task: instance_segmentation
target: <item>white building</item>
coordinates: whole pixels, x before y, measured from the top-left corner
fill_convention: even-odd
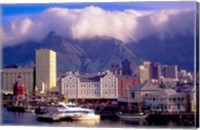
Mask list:
[[[157,83],[152,83],[148,82],[146,83],[140,84],[134,87],[132,87],[128,92],[127,90],[128,98],[120,98],[119,97],[118,102],[130,103],[133,105],[138,105],[141,109],[143,105],[144,106],[148,107],[151,111],[158,112],[178,112],[195,111],[195,104],[194,93],[190,92],[187,92],[187,90],[185,90],[181,92],[176,92],[176,90],[169,88],[161,89]]]
[[[73,73],[70,71],[60,78],[59,83],[59,93],[66,96],[68,100],[69,99],[116,99],[118,96],[118,81],[115,75],[114,75],[110,72],[106,72],[99,74],[92,75],[88,74],[84,75],[80,75],[79,73]]]
[[[150,107],[150,110],[160,112],[186,112],[187,110],[187,99],[186,95],[182,93],[178,93],[173,89],[163,89],[162,91],[149,94],[146,98],[145,102],[145,106],[146,105]]]
[[[36,85],[39,91],[42,91],[44,89],[45,92],[49,91],[53,91],[56,90],[56,52],[52,51],[53,50],[43,49],[38,49],[40,50],[36,50]]]
[[[195,86],[191,87],[185,88],[180,91],[180,93],[185,94],[186,98],[188,99],[187,104],[187,110],[191,112],[196,112],[197,110],[196,111],[197,107],[197,102],[196,95],[197,97],[196,92],[197,94],[196,87],[198,86]]]
[[[13,86],[14,84],[17,80],[18,75],[20,75],[22,78],[22,82],[24,83],[26,91],[29,92],[33,92],[33,68],[6,68],[2,70],[1,83],[1,89],[5,92],[7,92],[12,93],[13,91]]]

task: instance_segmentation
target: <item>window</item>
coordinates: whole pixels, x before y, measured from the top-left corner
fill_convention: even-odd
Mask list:
[[[178,104],[178,111],[180,108],[180,104]]]
[[[131,93],[132,98],[135,98],[135,94],[136,93],[132,92]]]

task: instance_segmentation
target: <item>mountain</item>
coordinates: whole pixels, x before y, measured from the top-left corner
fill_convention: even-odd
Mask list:
[[[59,76],[69,70],[75,71],[86,72],[95,72],[110,69],[112,64],[117,64],[121,65],[121,62],[125,59],[129,59],[131,62],[131,69],[135,71],[142,62],[142,61],[147,60],[155,62],[159,62],[162,64],[173,65],[177,65],[181,69],[186,69],[193,72],[194,64],[194,37],[189,35],[185,36],[181,35],[177,35],[173,37],[169,38],[161,39],[154,35],[143,38],[136,42],[124,43],[117,39],[109,37],[96,37],[92,39],[78,40],[70,38],[63,37],[58,35],[52,30],[43,40],[39,42],[31,41],[26,42],[17,44],[13,46],[3,48],[3,66],[8,66],[12,65],[25,66],[33,67],[35,60],[35,52],[37,49],[44,48],[50,49],[56,51],[57,55],[57,68],[58,72],[57,75]]]
[[[76,40],[76,44],[82,48],[88,55],[90,58],[92,62],[88,64],[87,64],[82,68],[84,68],[89,71],[90,70],[94,71],[97,70],[101,70],[110,69],[111,65],[114,64],[119,64],[119,66],[124,59],[128,59],[131,61],[131,65],[132,69],[133,70],[137,68],[138,64],[140,64],[142,60],[134,54],[131,50],[127,48],[123,42],[114,38],[106,37],[97,37],[93,39],[92,39],[77,41]]]
[[[158,36],[152,35],[147,37],[146,37],[134,43],[135,44],[131,43],[127,44],[127,47],[131,49],[137,56],[147,60],[155,62],[159,62],[163,64],[172,65],[178,65],[178,68],[183,69],[189,70],[190,71],[194,71],[194,36],[190,35],[176,35],[173,37],[162,39],[158,38]]]
[[[41,42],[35,42],[31,41],[23,43],[17,44],[15,46],[3,48],[3,65],[6,66],[10,65],[29,66],[34,66],[35,57],[35,53],[36,49],[45,48],[50,49],[56,51],[57,55],[57,64],[58,76],[70,70],[75,71],[79,70],[81,72],[94,72],[101,71],[106,69],[110,69],[112,64],[121,64],[121,61],[128,58],[132,63],[132,69],[135,69],[140,62],[141,64],[141,59],[138,57],[130,50],[120,41],[116,39],[107,37],[97,37],[92,39],[82,40],[76,40],[69,38],[65,38],[58,35],[52,30]]]

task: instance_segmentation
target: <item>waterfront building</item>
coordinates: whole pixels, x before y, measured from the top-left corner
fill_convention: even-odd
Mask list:
[[[127,106],[128,103],[130,108],[131,106],[133,110],[134,106],[137,106],[138,108],[142,108],[144,106],[148,108],[149,108],[149,110],[156,112],[195,112],[196,110],[196,100],[195,89],[192,87],[179,91],[177,91],[167,86],[166,88],[160,88],[159,84],[157,83],[146,82],[133,87],[132,86],[128,92],[127,90],[127,97],[123,98],[118,98],[118,102],[123,105],[125,102],[126,106]]]
[[[126,97],[122,97],[118,98],[118,100],[119,104],[123,104],[126,103],[124,104],[130,103],[132,107],[134,104],[135,106],[140,105],[140,108],[145,102],[145,100],[147,96],[151,93],[159,92],[163,89],[159,88],[159,84],[157,83],[144,82],[146,83],[142,83],[130,88],[127,92],[127,96]]]
[[[176,92],[174,89],[162,89],[162,91],[151,93],[146,97],[145,101],[145,105],[149,107],[151,111],[158,112],[186,112],[187,110],[187,102],[188,100],[186,94]]]
[[[56,56],[56,52],[52,51],[53,50],[43,49],[38,49],[40,50],[36,50],[36,81],[36,85],[39,91],[42,91],[40,92],[45,93],[55,91],[57,90],[56,85]]]
[[[22,76],[21,77],[21,79],[25,86],[26,92],[33,92],[34,76],[33,77],[34,73],[34,72],[33,68],[4,68],[2,71],[1,82],[2,80],[1,85],[1,87],[2,91],[8,93],[12,93],[13,91],[13,85],[17,80],[18,75]]]
[[[131,89],[129,88],[132,87],[133,87],[139,84],[140,84],[140,79],[136,77],[130,76],[117,76],[118,80],[118,96],[121,97],[127,97],[127,90]]]
[[[123,60],[121,64],[122,64],[122,75],[132,75],[131,67],[131,63],[128,59],[124,59],[126,60]]]
[[[76,73],[72,73],[70,70],[70,72],[66,72],[66,74],[61,77],[58,84],[59,84],[59,92],[61,95],[65,95],[67,98],[68,99],[117,99],[118,95],[118,82],[117,77],[110,72],[108,71],[102,73],[94,74],[88,74],[82,75],[77,72]]]
[[[196,92],[197,94],[196,87],[192,86],[192,87],[183,88],[180,92],[181,94],[185,94],[185,96],[187,100],[187,109],[185,109],[189,112],[196,112],[197,105]]]

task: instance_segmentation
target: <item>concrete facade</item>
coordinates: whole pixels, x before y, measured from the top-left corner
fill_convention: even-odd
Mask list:
[[[31,92],[33,92],[33,81],[34,83],[33,74],[33,70],[34,72],[33,68],[6,68],[2,70],[2,80],[1,85],[2,85],[1,89],[4,91],[8,91],[12,92],[13,90],[13,86],[14,84],[17,80],[18,75],[22,76],[21,77],[21,79],[24,84],[26,91]]]
[[[36,85],[39,91],[44,92],[42,93],[46,92],[56,90],[56,58],[56,52],[52,51],[53,50],[43,49],[38,49],[40,50],[36,50]]]

